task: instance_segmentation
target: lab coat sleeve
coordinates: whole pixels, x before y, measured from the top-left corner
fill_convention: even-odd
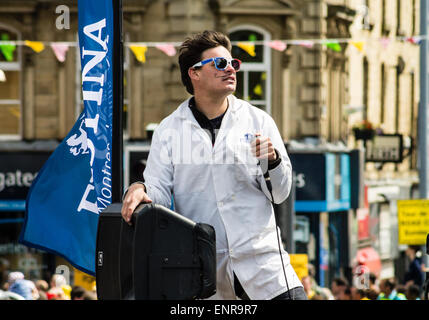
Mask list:
[[[143,175],[145,180],[146,192],[151,200],[155,203],[162,205],[170,209],[172,199],[173,173],[173,168],[171,148],[171,144],[164,133],[168,131],[163,131],[160,125],[154,132],[146,166]]]
[[[270,137],[274,147],[278,152],[281,159],[281,163],[271,170],[269,172],[272,188],[272,193],[273,199],[271,199],[271,194],[267,187],[264,177],[260,175],[260,182],[261,188],[265,195],[276,204],[279,204],[286,200],[290,193],[292,181],[292,166],[282,138],[274,121],[270,116],[267,116],[264,135]]]

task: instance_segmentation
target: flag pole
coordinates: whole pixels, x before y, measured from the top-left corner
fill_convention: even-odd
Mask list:
[[[113,32],[114,37],[113,50],[113,103],[112,136],[112,148],[111,152],[112,162],[112,203],[121,202],[123,190],[123,55],[122,16],[122,0],[112,0],[114,29]]]

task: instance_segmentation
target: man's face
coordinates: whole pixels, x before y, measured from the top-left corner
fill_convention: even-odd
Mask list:
[[[214,62],[210,62],[197,70],[198,74],[198,80],[194,83],[194,87],[197,91],[218,94],[230,94],[234,92],[236,88],[236,71],[229,63],[226,69],[222,71],[216,69]],[[210,58],[223,57],[231,60],[231,54],[224,46],[219,46],[214,48],[208,49],[203,52],[201,60],[205,60]]]

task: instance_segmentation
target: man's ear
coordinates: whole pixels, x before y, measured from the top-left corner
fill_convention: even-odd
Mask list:
[[[190,78],[191,79],[195,80],[199,80],[199,73],[197,69],[193,68],[189,68],[188,71],[188,75]]]

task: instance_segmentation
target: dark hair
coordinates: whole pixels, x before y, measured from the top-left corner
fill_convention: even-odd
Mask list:
[[[203,51],[220,46],[224,47],[230,52],[232,47],[230,41],[228,37],[224,34],[220,32],[214,31],[210,31],[206,30],[206,31],[193,35],[195,36],[187,37],[181,45],[179,49],[179,64],[181,72],[181,76],[182,82],[186,88],[187,92],[191,94],[194,94],[193,86],[188,74],[188,69],[200,61]]]
[[[332,281],[338,286],[347,286],[349,285],[347,280],[344,278],[334,278]]]
[[[391,290],[395,289],[396,283],[394,279],[387,278],[382,280],[382,283],[386,286]]]
[[[79,286],[74,286],[71,291],[70,296],[71,300],[74,300],[76,298],[82,298],[84,295],[86,291],[83,287]]]

